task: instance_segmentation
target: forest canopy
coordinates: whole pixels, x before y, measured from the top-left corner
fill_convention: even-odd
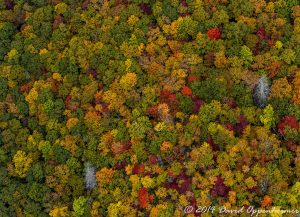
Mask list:
[[[0,217],[87,217],[148,216],[152,217],[195,216],[220,216],[218,212],[196,213],[196,208],[202,206],[224,207],[234,209],[253,207],[259,209],[297,210],[300,206],[300,6],[297,0],[24,0],[0,0]],[[185,213],[184,208],[189,205],[195,208],[189,213]],[[259,216],[281,216],[273,213]]]

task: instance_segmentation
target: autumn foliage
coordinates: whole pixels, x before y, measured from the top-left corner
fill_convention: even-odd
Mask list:
[[[210,40],[220,39],[221,35],[221,33],[219,29],[220,28],[212,28],[207,31],[207,35]]]
[[[261,210],[299,210],[300,202],[300,6],[297,0],[89,0],[0,0],[0,217],[130,217],[137,216],[164,217],[199,216],[204,217],[227,216],[251,216],[245,211],[250,207]],[[218,209],[224,207],[231,210],[245,209],[243,214],[219,213]],[[296,213],[274,213],[260,213],[259,216],[296,216]],[[216,207],[215,212],[196,213],[196,207]],[[190,205],[194,210],[184,214],[184,208]]]

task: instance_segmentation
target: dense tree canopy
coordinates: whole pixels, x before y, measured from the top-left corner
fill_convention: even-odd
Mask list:
[[[142,216],[161,217],[184,216],[184,206],[191,205],[195,209],[186,216],[199,216],[195,208],[201,206],[225,207],[229,209],[238,209],[252,206],[257,209],[269,209],[273,207],[284,210],[300,209],[300,5],[298,0],[61,0],[0,0],[0,217],[22,216],[27,217],[46,216],[59,217]],[[208,212],[201,216],[221,216],[218,212]]]

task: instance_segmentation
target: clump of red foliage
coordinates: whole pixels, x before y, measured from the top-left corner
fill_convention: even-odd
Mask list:
[[[192,181],[190,177],[188,177],[184,172],[176,177],[171,179],[171,182],[167,184],[167,187],[173,189],[177,190],[180,194],[183,194],[190,189],[190,185],[192,184]]]
[[[25,84],[19,88],[20,92],[24,92],[29,90],[31,85],[30,81],[29,83]]]
[[[285,131],[285,127],[288,126],[295,129],[299,129],[299,123],[298,125],[296,117],[292,116],[286,116],[282,119],[281,123],[279,123],[277,127],[279,132],[284,135]]]
[[[199,80],[199,77],[194,75],[190,75],[189,77],[188,75],[188,82],[190,82],[190,83],[194,81]]]
[[[181,0],[181,5],[185,7],[188,7],[188,5],[186,1],[187,0],[183,0],[182,2]]]
[[[246,116],[241,115],[239,118],[239,120],[237,124],[235,126],[235,131],[240,134],[242,134],[244,130],[248,125],[249,124],[246,118],[244,117]]]
[[[192,113],[195,114],[197,114],[198,113],[200,108],[204,105],[205,102],[198,97],[196,96],[192,96],[192,99],[194,102],[192,109]]]
[[[116,170],[120,170],[126,167],[128,163],[127,164],[126,160],[123,160],[122,162],[115,164],[114,169]]]
[[[221,37],[221,30],[220,32],[219,28],[212,28],[207,31],[207,35],[210,40],[220,39]]]
[[[152,13],[152,11],[150,5],[146,3],[141,3],[139,6],[140,8],[143,12],[144,13],[148,15],[151,15]]]
[[[146,208],[149,202],[149,196],[148,191],[147,189],[143,187],[144,188],[139,189],[138,194],[138,198],[140,203],[140,207],[142,208]]]
[[[172,112],[176,113],[177,109],[178,102],[176,98],[176,95],[172,93],[168,90],[162,90],[160,93],[159,101],[160,103],[164,103],[168,104],[169,107]]]
[[[229,187],[225,186],[224,181],[220,176],[218,176],[216,182],[215,180],[215,184],[211,191],[211,195],[215,197],[219,196],[223,197],[227,197],[229,190],[230,190]]]
[[[207,142],[211,147],[213,151],[219,151],[220,150],[217,144],[214,143],[212,138],[210,137],[207,141]]]
[[[264,29],[263,28],[259,28],[256,34],[259,38],[261,40],[267,40],[268,38]]]
[[[149,108],[148,107],[147,113],[150,117],[155,118],[159,117],[158,116],[158,110],[157,106],[153,106]]]
[[[145,172],[145,166],[143,164],[139,165],[140,164],[135,164],[132,170],[132,173],[135,174],[141,174]]]
[[[184,95],[192,96],[192,89],[188,87],[185,85],[183,85],[182,88],[181,93]]]

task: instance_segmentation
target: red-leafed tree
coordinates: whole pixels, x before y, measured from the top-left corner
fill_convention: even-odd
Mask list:
[[[279,123],[277,127],[279,132],[284,135],[285,131],[285,127],[288,126],[295,129],[299,129],[299,123],[298,125],[296,117],[292,116],[286,116],[282,119],[281,123]]]
[[[192,89],[184,85],[182,87],[181,93],[184,95],[192,96]]]
[[[135,164],[132,170],[132,173],[135,174],[139,174],[144,173],[145,169],[145,166],[142,164],[143,165]]]
[[[207,31],[207,35],[210,40],[220,39],[221,37],[221,30],[220,32],[219,28],[212,28]]]
[[[229,187],[225,186],[224,181],[220,176],[218,176],[216,182],[215,180],[215,184],[212,190],[211,191],[211,195],[215,197],[219,196],[223,197],[227,197],[229,190],[230,190]]]
[[[139,189],[138,194],[138,198],[140,203],[140,207],[142,208],[146,208],[149,203],[149,196],[147,188],[143,187],[144,188]]]

